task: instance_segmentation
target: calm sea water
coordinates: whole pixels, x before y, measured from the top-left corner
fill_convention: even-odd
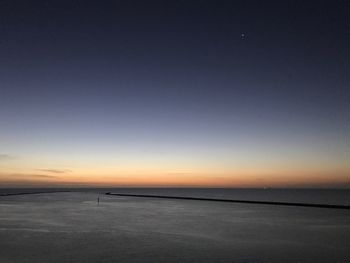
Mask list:
[[[241,262],[291,263],[298,262],[350,262],[349,248],[350,238],[350,211],[341,209],[326,209],[217,202],[147,198],[103,195],[98,193],[111,192],[137,194],[148,194],[257,200],[329,203],[349,203],[349,192],[345,190],[299,190],[269,189],[265,190],[251,189],[151,189],[114,188],[110,189],[69,189],[77,192],[70,192],[30,195],[0,196],[0,262],[45,263],[75,262],[80,263],[113,262],[128,263],[161,262],[182,263]],[[2,189],[1,192],[34,192],[60,189]]]
[[[102,193],[109,192],[117,193],[136,194],[163,195],[193,197],[214,198],[231,199],[244,200],[261,201],[292,202],[325,204],[350,205],[350,189],[243,189],[221,188],[78,188],[80,189],[74,188],[25,188],[0,188],[0,193],[10,193],[33,192],[61,190],[96,192]]]

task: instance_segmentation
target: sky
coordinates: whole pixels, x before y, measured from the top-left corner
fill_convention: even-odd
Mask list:
[[[139,1],[8,1],[0,1],[0,187],[73,186],[244,187],[301,187],[350,188],[350,2],[345,0],[321,1]]]

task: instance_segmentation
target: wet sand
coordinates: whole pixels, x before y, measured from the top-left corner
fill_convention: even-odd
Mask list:
[[[350,262],[350,254],[347,247],[350,242],[350,212],[346,210],[300,207],[269,206],[254,204],[226,203],[191,200],[161,199],[100,195],[100,202],[98,206],[96,193],[76,193],[72,192],[29,195],[6,196],[0,197],[0,262],[164,262]]]

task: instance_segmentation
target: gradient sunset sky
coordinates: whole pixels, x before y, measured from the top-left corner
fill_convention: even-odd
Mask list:
[[[178,186],[233,187],[350,187],[350,1],[163,1],[61,1],[0,1],[0,187],[35,186]]]

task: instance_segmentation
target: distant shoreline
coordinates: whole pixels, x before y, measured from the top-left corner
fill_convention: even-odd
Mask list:
[[[12,193],[0,193],[0,196],[7,196],[22,195],[39,194],[55,193],[70,192],[72,192],[68,190],[64,191],[65,190],[60,191],[56,190],[57,191],[48,191],[32,192],[28,192]]]

